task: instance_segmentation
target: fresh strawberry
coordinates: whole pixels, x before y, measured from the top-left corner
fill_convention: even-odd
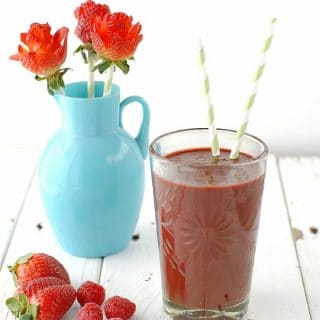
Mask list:
[[[98,53],[100,57],[108,61],[119,62],[132,58],[137,48],[143,37],[140,33],[142,28],[140,22],[133,24],[133,17],[121,12],[105,14],[102,18],[98,16],[94,16],[93,20],[93,24],[91,28],[91,37],[93,49]]]
[[[32,23],[27,33],[21,33],[20,37],[23,44],[18,46],[18,53],[10,56],[10,60],[20,61],[25,68],[34,73],[40,76],[50,77],[58,71],[66,59],[67,49],[67,38],[69,30],[66,26],[59,29],[53,34],[51,34],[51,27],[48,23],[44,24],[36,23]]]
[[[77,320],[102,320],[103,318],[103,313],[101,307],[95,303],[89,302],[91,303],[86,303],[83,307],[82,306],[77,314],[76,319]]]
[[[90,28],[91,30],[91,19],[97,16],[102,18],[106,14],[111,12],[108,6],[104,4],[96,4],[93,0],[88,0],[81,4],[79,8],[78,6],[75,11],[75,16],[78,21],[77,28],[76,26],[75,34],[80,38],[83,43],[91,43]]]
[[[62,279],[66,284],[70,284],[70,279],[68,274],[66,270],[63,266],[58,260],[51,256],[43,253],[37,253],[33,254],[28,254],[19,258],[13,266],[8,267],[10,272],[12,272],[15,283],[17,287],[22,285],[27,282],[34,279],[44,277],[54,277]]]
[[[48,287],[38,291],[37,293],[29,298],[26,295],[19,293],[17,297],[13,297],[6,300],[6,304],[17,320],[61,320],[61,319],[71,307],[76,297],[76,293],[72,286],[66,284],[64,285],[60,285]]]
[[[119,296],[115,296],[107,300],[104,308],[105,314],[108,319],[113,318],[122,318],[123,320],[127,320],[131,318],[135,312],[136,309],[136,305],[134,303],[127,299]]]
[[[48,287],[65,285],[66,283],[62,279],[54,277],[44,277],[40,278],[34,279],[24,283],[23,284],[19,289],[18,292],[24,294],[29,298],[38,294],[38,292]]]
[[[39,292],[37,295],[30,299],[30,303],[38,305],[39,309],[37,320],[60,320],[64,315],[70,308],[74,302],[76,297],[76,293],[71,285],[65,285],[61,286],[49,287]]]
[[[104,301],[105,297],[105,289],[100,285],[96,283],[90,281],[86,281],[78,288],[77,293],[77,299],[80,305],[82,306],[86,304],[87,303],[92,302],[97,304],[101,306]]]

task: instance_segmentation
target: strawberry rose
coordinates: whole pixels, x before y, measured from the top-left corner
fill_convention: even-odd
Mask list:
[[[113,62],[126,60],[132,58],[139,44],[143,37],[140,33],[142,28],[140,23],[132,24],[133,18],[122,12],[118,12],[111,14],[107,14],[102,18],[98,16],[94,17],[93,20],[91,35],[93,49],[102,57],[106,60],[115,61]]]
[[[65,85],[63,79],[63,75],[69,70],[68,68],[60,69],[66,58],[67,52],[67,38],[69,30],[66,26],[59,29],[52,35],[51,32],[51,28],[49,24],[32,23],[27,33],[21,33],[20,36],[21,42],[25,45],[18,45],[18,53],[10,56],[10,60],[20,61],[24,67],[36,75],[36,81],[46,80],[48,92],[53,95],[55,90],[62,92]]]
[[[25,46],[21,45],[18,46],[18,53],[10,56],[11,61],[12,60],[20,61],[24,67],[35,74],[47,77],[56,73],[64,62],[66,58],[67,48],[67,41],[68,29],[66,26],[59,29],[51,36],[51,28],[49,24],[32,23],[27,33],[21,33],[20,37],[21,41]]]
[[[86,2],[82,3],[80,7],[77,7],[74,13],[76,18],[78,22],[75,32],[79,39],[84,43],[91,43],[91,34],[90,36],[91,22],[93,17],[99,17],[103,18],[105,14],[110,13],[110,9],[107,5],[97,4],[91,0],[87,0]]]

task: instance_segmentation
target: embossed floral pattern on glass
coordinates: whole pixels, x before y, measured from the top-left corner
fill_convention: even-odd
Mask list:
[[[220,189],[219,187],[187,187],[181,184],[170,183],[164,179],[158,178],[156,184],[157,210],[157,216],[159,228],[159,244],[161,248],[161,258],[165,290],[169,298],[201,308],[217,308],[226,306],[232,302],[237,301],[249,292],[253,265],[256,242],[256,235],[259,218],[259,209],[263,184],[262,178],[243,185]],[[224,286],[233,290],[211,290],[215,286]]]

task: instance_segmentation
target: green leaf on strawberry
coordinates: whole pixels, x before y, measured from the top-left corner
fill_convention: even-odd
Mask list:
[[[6,299],[6,305],[10,311],[14,314],[19,312],[22,308],[22,304],[14,297],[13,297]]]
[[[6,304],[8,308],[15,317],[16,319],[21,320],[36,320],[37,318],[38,306],[36,305],[30,305],[27,296],[23,294],[19,293],[17,298],[15,297],[8,298],[6,301]]]
[[[105,72],[112,64],[112,62],[110,61],[103,61],[101,62],[95,66],[94,67],[92,71],[98,70],[101,74]]]
[[[116,61],[115,64],[124,74],[127,74],[129,71],[130,67],[127,61],[125,60],[121,60],[123,61]]]
[[[16,264],[21,265],[21,264],[25,264],[34,254],[35,253],[29,253],[25,255],[20,257],[16,262]]]
[[[39,309],[37,305],[33,304],[31,304],[29,309],[30,311],[31,316],[32,314],[33,319],[36,319],[38,313],[38,309]]]
[[[95,60],[97,55],[96,56],[96,52],[93,49],[91,44],[89,43],[85,43],[87,44],[80,45],[74,52],[74,54],[79,53],[80,53],[82,57],[85,64],[88,64],[89,57],[90,58],[94,60]]]

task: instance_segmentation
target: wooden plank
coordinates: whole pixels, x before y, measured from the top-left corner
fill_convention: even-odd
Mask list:
[[[43,211],[38,190],[38,180],[36,176],[34,180],[18,222],[6,257],[4,265],[10,265],[20,256],[28,252],[44,252],[53,255],[61,261],[69,272],[73,284],[76,289],[85,280],[99,281],[102,259],[84,259],[71,256],[61,250],[58,246],[49,227],[48,223]],[[12,316],[8,314],[6,307],[4,304],[5,299],[13,294],[14,288],[11,278],[5,267],[0,274],[0,319],[12,320]],[[74,319],[74,313],[79,308],[76,302],[72,309],[64,319]],[[36,226],[40,223],[42,227],[41,230]]]
[[[0,169],[0,189],[2,193],[0,204],[0,271],[13,232],[25,197],[29,187],[29,184],[34,173],[38,159],[39,153],[37,150],[23,148],[19,148],[0,146],[0,153],[1,164]]]
[[[320,194],[320,158],[310,157],[303,157],[301,158],[282,158],[279,163],[289,211],[292,227],[300,231],[301,239],[297,239],[296,246],[299,257],[302,272],[311,315],[313,320],[320,320],[320,204],[319,200]]]
[[[306,320],[310,319],[299,272],[285,207],[276,166],[275,159],[270,158],[264,198],[256,261],[249,312],[246,318],[262,320],[281,319]],[[137,312],[134,319],[170,319],[162,311],[160,275],[152,194],[151,181],[148,173],[147,178],[145,199],[142,213],[137,230],[140,236],[139,241],[132,241],[127,249],[118,254],[104,259],[100,281],[106,288],[108,297],[116,294],[126,296],[137,303]],[[83,281],[89,279],[98,281],[100,273],[100,259],[89,260],[72,257],[62,252],[57,246],[49,229],[41,207],[36,179],[32,186],[21,215],[5,261],[5,265],[12,263],[17,256],[29,251],[45,251],[59,258],[70,272],[73,282],[76,287]],[[4,269],[0,274],[0,302],[14,292],[10,277]],[[0,307],[0,319],[13,319],[7,312],[5,306],[1,302]],[[74,314],[77,308],[77,303],[65,319],[74,319]],[[40,231],[36,225],[40,222],[43,227]]]
[[[274,157],[269,157],[260,224],[252,289],[248,315],[248,319],[268,320],[273,319],[279,319],[305,320],[310,319],[302,281],[298,267],[298,263],[291,235],[291,230],[288,219],[279,176],[277,170],[276,161]]]
[[[156,226],[154,220],[154,211],[151,180],[149,172],[147,172],[145,197],[136,233],[139,237],[137,241],[132,240],[127,249],[120,253],[104,259],[100,282],[103,285],[107,288],[107,296],[121,295],[126,297],[135,302],[137,306],[137,310],[133,319],[171,319],[162,312],[161,286],[156,231]]]

